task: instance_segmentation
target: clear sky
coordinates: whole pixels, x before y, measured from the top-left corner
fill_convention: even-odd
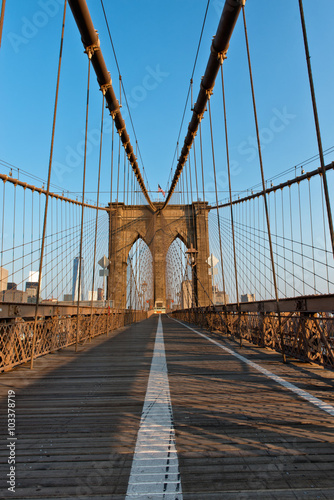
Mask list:
[[[175,169],[174,154],[205,11],[208,0],[170,0],[165,2],[149,0],[104,1],[105,7],[143,161],[145,172],[151,189],[156,191],[158,183],[166,190],[170,173]],[[7,0],[0,58],[0,159],[44,179],[47,173],[62,16],[62,0]],[[267,179],[317,154],[317,149],[298,6],[298,0],[247,0],[246,13],[263,150],[265,173]],[[76,196],[82,187],[82,142],[84,137],[87,63],[77,27],[68,7],[66,25],[54,157],[52,182]],[[224,63],[233,190],[241,191],[261,181],[254,142],[255,134],[242,21],[240,16],[231,41],[228,58]],[[330,0],[304,0],[304,5],[324,149],[334,147],[334,103],[333,92],[334,70],[333,58],[334,48],[334,2]],[[89,123],[90,135],[87,168],[87,198],[94,199],[99,149],[97,135],[100,126],[101,95],[94,73],[92,77]],[[212,38],[216,31],[223,4],[223,0],[211,0],[194,77],[194,100],[198,93],[200,79],[205,70]],[[212,102],[220,198],[224,198],[227,186],[222,119],[221,85],[218,79]],[[92,19],[101,39],[101,47],[118,97],[118,75],[103,15],[100,0],[87,0]],[[207,115],[203,123],[205,167],[205,180],[208,192],[213,189]],[[104,133],[102,180],[106,192],[110,184],[110,126]],[[191,114],[189,102],[180,141],[182,145]],[[127,118],[127,128],[134,145],[134,133]],[[310,170],[319,167],[316,161],[305,169]],[[326,163],[333,160],[333,153],[326,156]],[[102,195],[103,202],[108,202],[108,193]],[[8,168],[2,165],[1,171],[8,174]],[[21,172],[20,178],[28,180]]]

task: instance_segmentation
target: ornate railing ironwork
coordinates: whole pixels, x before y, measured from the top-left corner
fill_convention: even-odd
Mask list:
[[[195,308],[171,312],[170,316],[176,319],[197,325],[219,335],[228,335],[236,339],[243,339],[253,344],[282,352],[282,348],[278,316],[275,312],[228,312],[224,313],[212,307],[204,310]],[[334,369],[334,318],[331,314],[325,313],[287,312],[281,314],[281,319],[283,331],[284,349],[286,355],[308,362],[316,363],[328,368]]]
[[[79,329],[77,329],[78,321],[76,316],[66,317],[61,317],[57,316],[52,318],[38,320],[36,341],[33,359],[77,343],[83,344],[93,338],[103,334],[107,334],[119,328],[144,319],[147,317],[147,313],[143,311],[119,310],[105,310],[103,312],[91,315],[81,315],[79,318]],[[32,352],[32,343],[34,327],[34,321],[26,321],[20,320],[13,323],[0,322],[0,371],[7,371],[18,365],[25,363],[31,360]]]

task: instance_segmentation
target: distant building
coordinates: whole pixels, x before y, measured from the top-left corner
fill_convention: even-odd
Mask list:
[[[29,271],[29,275],[28,282],[33,283],[38,283],[39,276],[39,272],[37,271]]]
[[[98,292],[94,290],[93,293],[93,298],[92,296],[92,292],[90,289],[88,292],[88,300],[91,301],[91,300],[96,301],[98,297]]]
[[[26,282],[27,302],[30,303],[36,303],[37,299],[38,282],[33,282],[30,281]]]
[[[66,302],[72,302],[73,298],[72,300],[72,294],[64,294],[63,300]]]
[[[98,288],[98,295],[97,300],[102,301],[100,300],[104,300],[104,295],[103,291],[104,292],[103,288]]]
[[[30,303],[36,303],[37,299],[37,294],[35,289],[33,288],[26,290],[27,298],[27,302]]]
[[[229,303],[229,297],[227,293],[219,290],[217,285],[213,285],[212,288],[212,300],[214,305],[225,305]],[[224,302],[224,298],[225,296],[225,300]]]
[[[28,303],[28,292],[23,291],[14,289],[10,289],[12,290],[1,291],[2,301],[4,302]]]
[[[26,292],[29,289],[35,289],[37,293],[38,283],[39,282],[33,282],[27,281],[25,285],[27,286],[25,286],[26,288]]]
[[[213,301],[215,305],[225,305],[229,303],[229,296],[226,292],[220,291],[216,291],[213,296]]]
[[[17,284],[13,282],[8,282],[7,285],[7,290],[17,290]]]
[[[0,267],[0,291],[4,291],[7,290],[8,274],[8,270],[2,267]]]
[[[35,295],[37,295],[38,283],[39,282],[26,282],[25,286],[26,290],[26,291],[30,291],[35,293]]]
[[[84,278],[84,260],[85,259],[81,258],[81,268],[80,289],[80,293],[78,293],[79,281],[79,257],[74,258],[73,268],[73,272],[72,293],[72,299],[73,301],[77,301],[79,296],[79,300],[81,301],[85,300]]]
[[[187,309],[192,307],[192,294],[193,292],[192,281],[188,280],[182,282],[181,287],[181,308],[183,309]]]
[[[243,294],[245,295],[241,295],[241,302],[254,302],[255,300],[255,294]]]

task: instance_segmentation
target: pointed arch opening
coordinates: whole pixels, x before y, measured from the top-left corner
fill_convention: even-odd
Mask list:
[[[193,295],[193,282],[192,269],[188,262],[186,251],[187,251],[187,247],[181,236],[178,234],[171,244],[167,252],[166,259],[166,286],[167,310],[186,309],[192,307],[194,298]]]
[[[127,260],[127,279],[126,302],[126,308],[133,310],[150,310],[153,306],[153,260],[151,252],[148,246],[141,237],[138,237],[133,244],[129,252]]]

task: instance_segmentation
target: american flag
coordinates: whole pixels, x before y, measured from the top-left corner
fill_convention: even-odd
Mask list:
[[[165,198],[165,193],[159,184],[158,185],[158,191],[159,193],[160,191]]]

